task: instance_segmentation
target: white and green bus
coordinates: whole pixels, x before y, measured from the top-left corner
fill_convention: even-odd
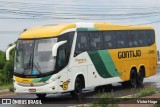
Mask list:
[[[14,74],[13,78],[14,82],[14,89],[16,93],[31,93],[35,94],[39,97],[45,97],[49,93],[66,92],[70,92],[72,96],[77,97],[82,94],[82,89],[101,86],[118,82],[128,82],[133,86],[138,85],[142,85],[143,81],[143,78],[151,76],[156,74],[156,51],[155,36],[154,29],[149,26],[138,26],[118,25],[107,23],[73,23],[69,24],[47,25],[28,29],[21,33],[17,41],[17,45],[10,46],[6,52],[6,57],[9,61],[9,51],[16,46],[16,49],[14,61]]]

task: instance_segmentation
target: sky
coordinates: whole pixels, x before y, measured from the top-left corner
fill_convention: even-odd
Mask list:
[[[158,50],[160,50],[160,36],[159,38],[160,32],[160,0],[137,0],[139,1],[133,0],[64,0],[11,0],[0,0],[0,50],[4,50],[7,49],[7,45],[17,40],[19,35],[23,30],[27,28],[27,29],[35,26],[38,26],[50,24],[69,23],[80,22],[108,22],[118,24],[141,25],[149,25],[154,27],[156,34],[156,41]]]

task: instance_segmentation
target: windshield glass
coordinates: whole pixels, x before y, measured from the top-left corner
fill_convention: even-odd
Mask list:
[[[46,39],[28,40],[18,40],[17,45],[17,49],[15,59],[15,65],[14,69],[15,73],[27,75],[37,75],[46,73],[54,71],[55,64],[55,60],[52,56],[52,48],[55,43],[57,43],[57,38],[49,38],[51,39]]]

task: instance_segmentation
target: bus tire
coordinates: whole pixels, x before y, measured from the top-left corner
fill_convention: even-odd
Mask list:
[[[123,82],[122,83],[122,87],[128,87],[129,84],[130,86],[130,81],[125,81]]]
[[[36,94],[38,98],[43,99],[45,98],[47,94]]]
[[[144,72],[140,67],[140,70],[137,76],[137,84],[138,86],[142,86],[144,78]]]
[[[75,98],[80,98],[82,95],[83,83],[81,82],[83,82],[81,78],[77,77],[75,81],[75,83],[74,90],[70,92],[71,96]]]
[[[104,87],[102,86],[97,86],[97,88],[96,86],[94,90],[95,92],[96,93],[100,93],[104,92]]]
[[[95,87],[94,92],[96,93],[100,93],[111,92],[112,90],[112,85],[110,84],[106,84],[108,85],[99,86]]]
[[[129,82],[131,87],[136,88],[137,84],[137,74],[135,69],[132,69],[130,73],[130,78]]]

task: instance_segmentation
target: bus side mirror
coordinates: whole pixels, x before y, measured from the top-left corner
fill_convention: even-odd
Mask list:
[[[15,44],[11,46],[6,50],[6,60],[11,60],[9,58],[9,54],[12,49],[16,47],[16,44]]]
[[[56,44],[53,45],[52,50],[52,56],[55,57],[57,56],[57,53],[58,47],[62,45],[68,41],[66,39],[65,41],[61,41],[56,43]]]

